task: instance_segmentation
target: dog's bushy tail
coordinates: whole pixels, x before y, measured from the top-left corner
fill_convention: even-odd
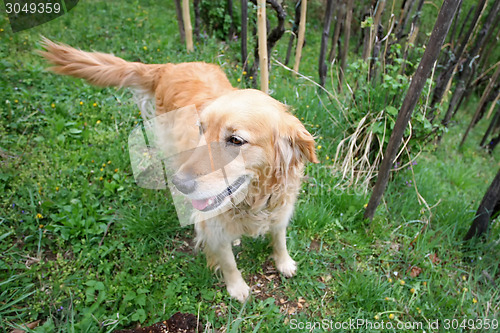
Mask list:
[[[72,76],[85,79],[95,85],[106,87],[109,86],[137,88],[143,90],[153,93],[156,87],[161,67],[166,65],[149,65],[137,62],[128,62],[112,55],[98,52],[85,52],[60,43],[55,43],[42,36],[42,41],[45,51],[38,52],[49,61],[54,66],[49,69],[59,74]]]

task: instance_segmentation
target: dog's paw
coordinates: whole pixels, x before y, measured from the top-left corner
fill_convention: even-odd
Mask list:
[[[275,258],[276,266],[279,272],[281,272],[284,276],[288,278],[292,277],[296,274],[297,268],[296,262],[289,256],[286,257],[288,258]]]
[[[231,297],[232,297],[243,303],[248,297],[249,295],[250,289],[248,285],[242,280],[234,283],[230,284],[227,285],[227,290]]]

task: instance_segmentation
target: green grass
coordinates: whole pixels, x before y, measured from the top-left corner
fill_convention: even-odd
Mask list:
[[[458,138],[471,115],[462,112],[440,146],[423,151],[413,168],[396,172],[371,225],[361,219],[368,195],[350,188],[344,190],[334,187],[338,180],[331,171],[336,145],[344,137],[323,106],[336,115],[340,111],[312,84],[273,64],[270,87],[274,97],[292,106],[294,112],[318,138],[320,165],[308,165],[307,178],[288,234],[290,251],[299,264],[298,276],[286,280],[271,269],[269,240],[244,238],[241,246],[234,249],[245,280],[259,291],[243,306],[229,298],[220,277],[206,269],[203,255],[192,251],[193,228],[179,226],[168,192],[142,189],[135,185],[128,156],[127,137],[141,118],[129,92],[92,87],[81,81],[44,72],[45,65],[37,54],[39,34],[80,48],[111,52],[128,60],[155,63],[200,60],[220,64],[234,85],[244,87],[237,43],[225,44],[209,37],[198,44],[194,53],[187,55],[179,41],[174,10],[151,1],[129,2],[83,1],[65,16],[28,31],[12,34],[6,20],[1,22],[0,150],[0,328],[7,331],[22,324],[42,320],[35,332],[107,332],[120,328],[149,325],[168,318],[177,311],[193,313],[212,328],[229,332],[288,332],[299,322],[366,320],[398,322],[431,322],[444,319],[498,319],[500,304],[498,286],[500,279],[498,260],[500,227],[495,220],[486,241],[466,248],[461,241],[471,223],[480,200],[499,167],[498,155],[492,157],[476,148],[481,129],[474,130],[462,151],[457,149]],[[319,33],[314,20],[308,27],[311,34],[303,54],[301,72],[315,78]],[[278,44],[274,55],[284,54],[286,39]],[[411,179],[431,210],[419,202]],[[422,272],[414,278],[410,274],[416,266]],[[464,108],[470,112],[473,103]]]

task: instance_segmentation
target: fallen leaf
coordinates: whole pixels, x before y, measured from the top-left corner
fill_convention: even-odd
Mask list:
[[[414,267],[411,267],[410,271],[410,275],[413,279],[414,278],[420,275],[422,271],[422,269],[421,268],[417,266],[412,266]]]
[[[32,322],[28,324],[23,324],[20,326],[24,326],[29,329],[33,329],[37,327],[40,321],[41,320],[37,320],[37,321]],[[10,332],[12,333],[24,333],[27,331],[19,329],[15,329]]]
[[[431,253],[429,256],[429,258],[433,264],[439,264],[441,261],[435,253]]]

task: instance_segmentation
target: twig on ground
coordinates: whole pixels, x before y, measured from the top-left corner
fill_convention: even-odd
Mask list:
[[[114,222],[115,218],[114,216],[107,225],[103,236],[99,243],[98,247],[102,246],[104,239],[105,238],[112,223]]]

